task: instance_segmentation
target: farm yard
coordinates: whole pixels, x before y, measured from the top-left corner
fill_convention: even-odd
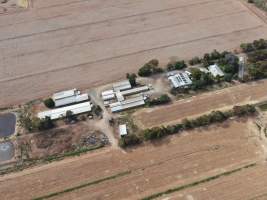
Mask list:
[[[57,193],[90,182],[92,184],[72,191],[52,196],[52,199],[132,199],[140,199],[155,193],[164,191],[171,188],[190,183],[222,173],[256,163],[258,163],[233,175],[233,177],[248,173],[254,175],[253,168],[261,168],[264,151],[257,135],[257,128],[251,120],[242,119],[241,121],[229,121],[219,126],[212,126],[208,128],[187,132],[177,136],[170,137],[165,140],[124,152],[120,150],[111,149],[107,148],[103,150],[94,152],[75,158],[66,159],[62,161],[31,169],[15,174],[8,175],[0,178],[0,190],[1,198],[6,199],[30,199],[44,196],[53,193]],[[233,198],[227,198],[230,200],[240,196],[245,197],[249,197],[262,194],[264,190],[258,190],[257,194],[240,192],[236,194]],[[264,179],[255,172],[255,177],[261,181],[257,183],[256,188],[265,188]],[[212,197],[216,197],[214,191],[205,191]],[[249,187],[242,184],[238,187],[240,191],[247,191],[241,189]],[[225,189],[216,184],[219,191]],[[255,180],[251,177],[251,182]],[[106,180],[106,177],[112,177]]]
[[[0,0],[0,163],[0,199],[31,199],[35,200],[58,199],[131,199],[150,200],[154,199],[171,200],[221,200],[228,199],[261,200],[267,198],[266,188],[267,124],[267,39],[267,15],[255,1],[234,0],[59,0]]]
[[[45,1],[37,0],[31,2],[29,9],[25,10],[20,9],[16,12],[5,12],[0,15],[0,48],[1,52],[0,73],[0,106],[4,107],[15,104],[22,103],[45,96],[54,91],[71,87],[90,88],[124,78],[127,72],[134,72],[147,61],[153,58],[159,59],[164,66],[172,56],[186,59],[209,52],[214,49],[223,50],[232,50],[238,47],[240,43],[246,42],[265,37],[267,33],[266,22],[246,7],[240,0],[170,0],[162,2],[161,0],[132,1],[128,0],[121,1],[109,0],[77,1],[69,0]]]

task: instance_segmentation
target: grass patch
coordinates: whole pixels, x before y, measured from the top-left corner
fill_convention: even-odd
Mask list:
[[[209,182],[210,181],[215,180],[221,177],[230,175],[237,172],[248,168],[253,167],[257,164],[255,163],[253,163],[230,171],[226,172],[213,176],[188,184],[180,186],[179,186],[175,188],[170,189],[163,192],[160,192],[144,198],[141,200],[150,200],[155,199],[164,195],[170,194],[176,192],[192,187],[205,183]]]
[[[259,105],[260,110],[263,111],[267,111],[267,103],[265,104]]]
[[[68,188],[64,190],[57,192],[53,193],[43,196],[32,199],[34,200],[43,200],[47,199],[60,195],[74,191],[82,188],[97,184],[102,183],[102,182],[114,179],[127,175],[131,173],[131,171],[127,171],[111,176],[100,179],[90,182],[85,183],[71,188]]]

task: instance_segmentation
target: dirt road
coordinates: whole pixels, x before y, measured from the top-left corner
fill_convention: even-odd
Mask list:
[[[106,149],[103,151],[97,151],[80,157],[69,159],[17,173],[5,176],[0,178],[0,199],[29,199],[56,192],[79,185],[97,180],[127,171],[131,173],[119,177],[66,193],[56,196],[55,199],[106,199],[110,200],[127,199],[136,199],[162,191],[176,186],[185,184],[245,165],[255,162],[262,159],[262,150],[257,137],[254,137],[254,129],[251,125],[251,122],[241,121],[222,124],[220,127],[212,126],[207,129],[197,130],[186,133],[179,136],[170,137],[160,142],[144,146],[128,152],[123,152],[119,150]]]
[[[172,124],[178,122],[183,119],[187,117],[193,117],[213,110],[226,108],[227,109],[232,108],[233,105],[238,105],[249,103],[254,103],[262,101],[267,99],[267,93],[266,89],[267,85],[267,80],[263,80],[255,82],[246,84],[242,84],[213,92],[206,93],[189,98],[178,101],[170,105],[156,108],[143,109],[134,114],[134,117],[138,125],[144,128],[147,127],[152,127],[161,124]]]
[[[267,36],[267,27],[263,20],[238,1],[234,0],[150,0],[141,1],[121,0],[94,0],[90,1],[78,0],[67,0],[47,1],[37,0],[32,3],[33,8],[15,13],[7,13],[0,16],[0,87],[0,107],[23,102],[48,95],[57,90],[76,87],[81,88],[89,88],[123,78],[127,72],[134,72],[149,59],[158,58],[163,66],[173,55],[185,59],[197,55],[201,55],[214,49],[223,50],[236,48],[241,43]]]

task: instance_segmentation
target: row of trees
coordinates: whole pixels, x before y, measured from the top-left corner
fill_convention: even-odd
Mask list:
[[[157,59],[153,59],[151,60],[142,67],[139,69],[138,74],[139,76],[144,77],[148,77],[154,74],[161,73],[164,71],[163,69],[159,67],[159,61]]]
[[[194,119],[185,119],[181,121],[183,122],[173,125],[167,126],[155,127],[143,130],[141,136],[134,135],[130,135],[127,137],[120,139],[120,145],[121,147],[125,147],[135,145],[141,143],[143,140],[146,141],[152,140],[159,139],[165,136],[180,133],[181,131],[188,130],[201,127],[210,125],[216,123],[221,123],[232,117],[239,117],[248,116],[252,115],[256,113],[256,108],[252,105],[246,105],[242,106],[235,106],[230,110],[224,112],[220,111],[214,111],[209,114],[206,114],[201,116]]]
[[[267,40],[261,39],[257,40],[255,40],[251,43],[242,43],[240,46],[243,51],[244,52],[246,53],[251,52],[256,50],[260,50],[265,49],[267,48]]]
[[[166,94],[161,95],[160,97],[148,100],[147,102],[148,106],[152,106],[161,105],[167,104],[171,102],[171,98]]]

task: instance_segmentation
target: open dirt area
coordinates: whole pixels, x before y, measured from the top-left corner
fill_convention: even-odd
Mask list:
[[[263,161],[263,150],[256,133],[257,129],[251,120],[243,119],[239,121],[229,121],[218,126],[213,126],[184,133],[180,135],[169,137],[161,141],[124,152],[120,150],[109,148],[100,151],[96,151],[76,158],[72,158],[31,169],[21,172],[0,177],[0,195],[1,199],[29,199],[56,192],[82,184],[118,174],[126,171],[130,172],[123,176],[97,183],[68,193],[67,192],[50,199],[106,199],[110,200],[127,199],[137,199],[181,185],[186,184],[249,164]],[[246,189],[250,186],[243,183],[237,186],[244,197],[246,193]],[[255,185],[258,187],[265,187],[260,183]],[[261,180],[262,177],[256,174],[255,177]],[[230,200],[235,198],[227,198]]]
[[[134,72],[147,61],[153,58],[159,59],[162,65],[167,63],[170,57],[177,56],[183,59],[187,59],[197,55],[201,55],[214,49],[223,50],[230,50],[238,47],[240,43],[266,37],[267,31],[266,23],[240,1],[236,0],[138,0],[93,0],[89,1],[81,0],[32,0],[28,9],[0,14],[0,84],[1,88],[0,95],[0,107],[24,102],[48,95],[52,92],[63,89],[77,87],[82,88],[89,88],[123,78],[127,72]]]
[[[165,106],[154,108],[149,108],[138,111],[134,114],[135,122],[141,127],[151,127],[163,124],[173,124],[185,118],[190,117],[194,117],[198,115],[218,109],[227,109],[232,108],[233,105],[237,105],[249,103],[256,103],[267,99],[266,86],[267,88],[267,80],[263,80],[259,81],[245,84],[241,84],[213,92],[206,93],[185,99],[177,101],[172,104]]]

